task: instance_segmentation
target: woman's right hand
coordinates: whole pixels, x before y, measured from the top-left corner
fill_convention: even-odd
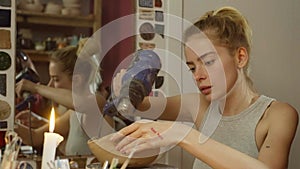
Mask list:
[[[162,121],[140,120],[122,129],[118,132],[112,135],[111,140],[113,142],[116,144],[116,149],[122,153],[129,154],[133,151],[139,152],[152,149],[162,148],[166,148],[165,151],[181,142],[185,137],[192,129],[192,127],[184,124],[180,122],[168,121]]]
[[[35,89],[35,85],[37,85],[37,84],[25,79],[23,79],[19,81],[16,85],[15,91],[18,97],[19,98],[23,98],[23,95],[24,91],[27,91],[33,94],[36,93]]]

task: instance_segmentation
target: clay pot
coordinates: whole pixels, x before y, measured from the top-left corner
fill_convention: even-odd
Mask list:
[[[110,162],[111,162],[113,158],[117,158],[119,161],[119,165],[121,165],[125,162],[128,157],[124,154],[121,153],[115,149],[115,147],[114,143],[110,140],[111,134],[98,139],[92,139],[88,141],[88,145],[91,151],[99,161],[103,164],[106,160]],[[147,166],[154,162],[157,158],[158,157],[159,149],[155,149],[151,150],[142,152],[134,153],[132,158],[130,160],[128,166],[131,167],[140,167]]]
[[[44,8],[42,4],[41,4],[39,0],[30,1],[26,0],[21,0],[18,4],[18,9],[20,9],[33,12],[41,12],[43,9]]]
[[[45,13],[50,14],[61,14],[62,6],[62,5],[51,2],[48,2],[45,9]]]

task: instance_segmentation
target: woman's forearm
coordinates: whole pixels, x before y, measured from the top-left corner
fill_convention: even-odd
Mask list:
[[[49,131],[49,124],[47,123],[35,129],[32,128],[30,131],[30,128],[19,123],[15,129],[15,130],[22,139],[24,143],[30,145],[40,147],[38,146],[42,146],[44,139],[44,133]],[[68,134],[69,130],[69,125],[70,113],[74,112],[72,111],[74,110],[68,110],[61,116],[55,119],[55,132],[60,134],[66,138]]]
[[[47,126],[49,125],[46,125],[38,129],[31,129],[31,130],[27,127],[23,125],[19,124],[20,125],[17,125],[15,129],[14,129],[17,134],[22,138],[22,142],[27,145],[30,145],[34,147],[39,147],[43,144],[43,140],[44,138],[43,133],[47,131]]]
[[[179,143],[179,146],[187,151],[197,158],[201,160],[209,165],[213,168],[218,169],[233,169],[231,168],[238,169],[269,169],[265,164],[258,160],[238,151],[225,145],[211,139],[208,139],[205,143],[200,143],[200,133],[193,129],[185,138],[184,140]]]
[[[72,91],[65,89],[49,87],[44,85],[36,85],[35,88],[35,92],[46,98],[51,100],[68,108],[73,109],[74,109],[74,107],[72,95]]]

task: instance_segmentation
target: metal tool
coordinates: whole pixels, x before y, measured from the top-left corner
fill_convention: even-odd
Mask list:
[[[1,169],[12,169],[15,167],[18,155],[22,143],[22,139],[13,131],[7,131],[5,135],[5,140],[6,144],[4,153],[3,158],[1,165]]]

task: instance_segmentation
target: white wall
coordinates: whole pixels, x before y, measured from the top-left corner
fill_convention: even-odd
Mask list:
[[[216,9],[222,6],[229,5],[238,8],[247,18],[253,30],[252,76],[255,84],[260,93],[273,97],[281,101],[290,103],[292,105],[300,112],[300,65],[300,56],[298,53],[300,46],[300,15],[297,13],[300,7],[300,0],[289,0],[285,1],[279,0],[186,0],[184,3],[184,17],[192,22],[196,20],[206,11]],[[290,169],[296,169],[300,168],[300,162],[299,158],[300,152],[300,127],[298,127],[297,135],[293,145],[290,160]]]

